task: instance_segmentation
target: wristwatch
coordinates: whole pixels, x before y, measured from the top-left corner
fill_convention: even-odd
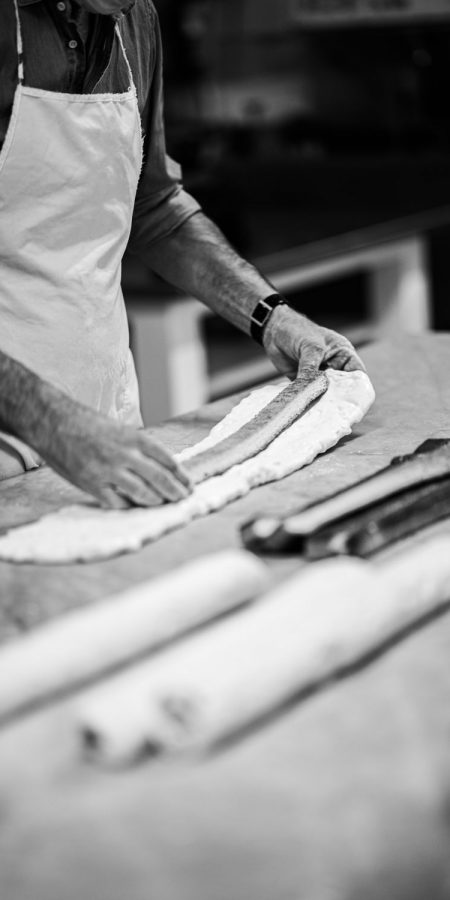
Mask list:
[[[263,346],[263,336],[265,328],[275,308],[281,305],[287,305],[285,299],[279,293],[275,293],[265,298],[257,303],[250,318],[250,333],[253,339]]]

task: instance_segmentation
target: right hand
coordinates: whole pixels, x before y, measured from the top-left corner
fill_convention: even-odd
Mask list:
[[[287,306],[276,307],[271,316],[264,332],[264,347],[269,357],[279,372],[293,379],[306,374],[308,370],[313,371],[327,367],[345,371],[365,370],[364,364],[347,338],[332,330],[319,325]]]
[[[42,455],[50,466],[71,483],[94,496],[104,507],[119,509],[135,505],[146,507],[159,505],[166,501],[177,501],[185,498],[191,493],[192,487],[189,477],[168,451],[154,438],[145,432],[122,424],[77,403],[71,403],[63,414],[58,416],[57,424],[48,447],[43,449]]]

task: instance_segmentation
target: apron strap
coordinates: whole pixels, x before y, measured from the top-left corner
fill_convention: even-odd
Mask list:
[[[16,19],[16,41],[18,61],[18,80],[19,84],[23,84],[24,80],[23,46],[20,18],[17,0],[14,0],[14,4]]]
[[[116,21],[115,27],[115,31],[117,35],[126,65],[128,73],[129,81],[129,89],[135,91],[135,86],[132,71],[124,44],[118,21]]]

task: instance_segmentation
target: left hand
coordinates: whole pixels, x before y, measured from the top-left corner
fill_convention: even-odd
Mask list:
[[[330,329],[318,325],[306,317],[285,305],[275,308],[264,331],[263,342],[267,354],[279,372],[293,379],[301,375],[305,369],[323,369],[327,367],[348,371],[360,370],[365,371],[365,367],[350,341],[342,335]]]

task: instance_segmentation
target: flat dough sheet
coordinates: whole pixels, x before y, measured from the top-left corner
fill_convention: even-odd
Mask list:
[[[375,394],[368,376],[362,372],[341,372],[328,369],[329,387],[325,395],[298,420],[274,440],[271,445],[254,457],[230,469],[222,475],[211,478],[198,485],[187,499],[152,509],[137,508],[120,511],[108,511],[92,505],[73,505],[45,516],[33,523],[13,529],[0,539],[0,559],[17,562],[62,563],[103,559],[125,552],[137,551],[142,545],[215,510],[247,494],[254,487],[283,478],[313,461],[318,454],[326,451],[351,431],[353,425],[361,420],[374,401]],[[269,385],[254,391],[237,405],[226,417],[213,428],[207,438],[177,455],[180,462],[212,446],[238,429],[276,396],[287,385],[285,381],[276,385]]]

